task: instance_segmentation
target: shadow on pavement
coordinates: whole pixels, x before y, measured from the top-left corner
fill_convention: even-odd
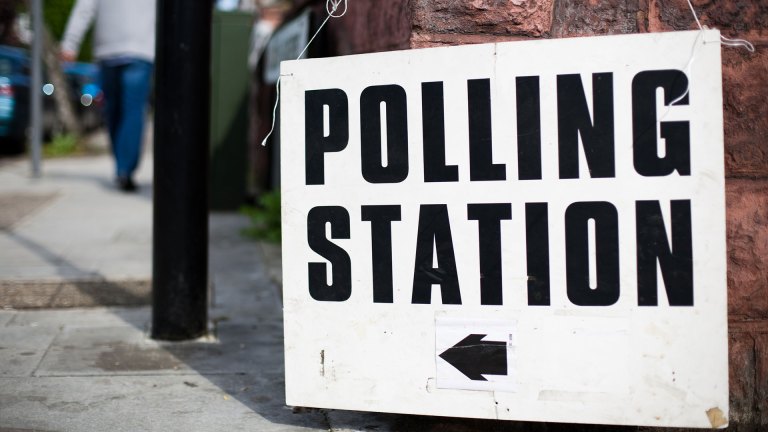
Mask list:
[[[43,245],[13,231],[5,231],[5,236],[39,257],[56,269],[59,277],[52,280],[25,280],[0,281],[0,307],[12,307],[16,309],[43,308],[60,308],[106,306],[141,306],[150,304],[150,280],[109,280],[97,271],[88,271],[77,266],[62,256],[51,251]]]

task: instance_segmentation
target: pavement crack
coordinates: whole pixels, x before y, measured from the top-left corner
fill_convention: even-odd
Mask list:
[[[50,342],[48,343],[46,348],[43,354],[40,358],[32,372],[30,376],[33,377],[39,377],[42,375],[38,375],[38,371],[43,362],[61,333],[64,327],[60,326],[56,332],[55,336],[51,338]]]

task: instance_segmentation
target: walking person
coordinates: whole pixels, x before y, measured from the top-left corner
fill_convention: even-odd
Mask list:
[[[133,177],[140,161],[146,108],[150,91],[154,63],[156,0],[76,0],[68,21],[61,45],[61,60],[66,61],[75,61],[83,38],[91,23],[95,21],[93,36],[93,53],[101,68],[102,84],[106,102],[106,117],[116,168],[116,185],[123,191],[134,191],[137,187]]]

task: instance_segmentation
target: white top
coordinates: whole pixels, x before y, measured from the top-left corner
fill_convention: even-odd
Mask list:
[[[63,51],[78,52],[83,38],[91,23],[95,17],[94,40],[94,55],[97,59],[102,60],[125,56],[135,57],[154,62],[155,46],[155,32],[156,0],[77,0],[70,15],[61,45]]]

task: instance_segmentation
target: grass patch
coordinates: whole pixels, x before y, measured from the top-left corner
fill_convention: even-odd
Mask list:
[[[275,243],[281,243],[281,200],[279,191],[273,191],[261,195],[256,206],[244,206],[240,208],[241,213],[249,217],[251,221],[251,226],[243,230],[243,234],[254,239]]]
[[[66,133],[64,134],[57,134],[53,136],[52,140],[43,146],[43,154],[45,157],[52,158],[69,156],[81,154],[85,151],[83,148],[78,137],[73,134]]]

